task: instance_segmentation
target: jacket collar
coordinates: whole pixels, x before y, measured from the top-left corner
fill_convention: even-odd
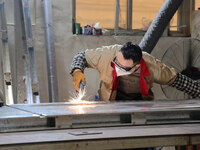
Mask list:
[[[140,76],[140,82],[141,94],[145,96],[148,96],[148,89],[149,89],[147,84],[144,78],[145,77],[150,75],[150,73],[145,62],[143,58],[140,61],[140,69],[141,67]],[[117,90],[118,85],[119,77],[117,77],[117,74],[115,69],[115,65],[112,61],[111,64],[112,69],[113,67],[112,75],[113,79],[113,83],[112,90]]]

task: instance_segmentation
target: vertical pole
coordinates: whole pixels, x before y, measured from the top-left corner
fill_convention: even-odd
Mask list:
[[[132,30],[132,0],[127,0],[127,28],[128,30]]]
[[[24,11],[26,11],[23,4],[24,4],[22,0],[20,0],[18,1],[19,5],[20,13],[21,21],[20,19],[21,23],[22,34],[23,40],[24,56],[23,55],[24,63],[24,68],[26,76],[25,80],[26,90],[26,97],[28,104],[32,104],[33,103],[32,86],[31,71],[30,72],[31,67],[30,63],[29,46],[27,45],[30,45],[31,41],[29,41],[28,35],[26,21],[25,23],[26,18],[25,18],[26,16],[24,15]],[[27,2],[26,5],[27,7]]]
[[[72,33],[75,34],[75,30],[76,16],[76,0],[72,0]]]
[[[180,6],[178,10],[178,31],[182,33],[186,36],[190,36],[191,30],[191,23],[192,7],[192,0],[183,0],[183,2]]]
[[[30,0],[22,0],[23,16],[24,19],[25,33],[27,43],[27,47],[30,60],[31,64],[31,68],[30,69],[32,73],[32,89],[33,95],[35,99],[35,102],[38,103],[40,102],[39,95],[38,81],[37,74],[36,66],[35,61],[33,41],[32,28],[31,18],[30,9]]]
[[[116,35],[119,29],[119,10],[120,4],[120,0],[116,0],[115,11],[115,26],[114,31]]]
[[[10,60],[10,56],[8,44],[8,40],[7,27],[7,23],[6,19],[5,8],[4,9],[5,4],[4,0],[0,0],[0,16],[2,36],[2,40],[3,52],[2,51],[3,58],[2,56],[3,63],[2,61],[3,67],[3,72],[1,73],[4,73],[4,90],[6,102],[6,104],[13,104],[14,102],[13,97],[11,77],[11,73]]]
[[[52,1],[50,0],[42,0],[43,2],[44,20],[45,26],[45,30],[46,48],[47,64],[48,78],[48,82],[49,94],[49,98],[50,102],[58,102],[58,87],[57,80],[56,63],[56,56],[55,52],[54,37],[53,23],[52,14]]]

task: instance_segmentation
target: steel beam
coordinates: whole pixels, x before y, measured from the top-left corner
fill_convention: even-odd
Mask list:
[[[39,93],[38,82],[36,66],[35,62],[34,49],[33,37],[32,30],[31,16],[30,11],[30,0],[22,0],[22,5],[23,17],[25,32],[26,42],[27,46],[26,46],[28,50],[27,52],[29,56],[30,66],[31,67],[30,69],[32,73],[32,81],[28,81],[28,82],[32,82],[32,91],[30,92],[33,92],[34,100],[36,103],[40,103]],[[31,102],[29,101],[29,103],[33,103]]]
[[[132,30],[132,0],[127,0],[127,9],[128,7],[127,12],[127,28],[128,30]]]
[[[120,4],[120,0],[116,0],[115,3],[115,22],[114,33],[117,34],[119,29],[119,12]]]
[[[57,102],[58,100],[58,85],[57,80],[56,63],[56,56],[55,52],[54,37],[53,23],[52,12],[52,1],[50,0],[42,0],[44,15],[45,34],[46,44],[46,49],[47,63],[48,79],[49,97],[50,102]]]
[[[1,25],[0,29],[2,33],[2,38],[1,38],[3,50],[2,52],[2,56],[1,58],[3,62],[2,61],[3,66],[3,70],[4,78],[3,76],[4,82],[4,86],[5,98],[6,104],[13,104],[14,102],[13,98],[12,85],[11,73],[10,56],[8,44],[8,37],[7,24],[5,10],[5,4],[4,0],[0,0],[0,19]]]
[[[33,130],[53,129],[76,128],[90,127],[125,126],[145,125],[166,124],[183,124],[200,123],[200,104],[199,100],[180,100],[178,101],[168,101],[164,102],[162,101],[150,102],[146,101],[138,102],[124,102],[102,103],[94,102],[72,103],[68,102],[64,103],[47,103],[27,105],[21,104],[16,104],[7,106],[3,106],[0,110],[0,132],[14,131]]]
[[[32,104],[33,102],[32,87],[31,70],[30,58],[29,51],[29,46],[28,42],[30,43],[29,39],[27,35],[28,34],[27,31],[27,27],[25,23],[26,23],[25,21],[26,19],[24,13],[23,1],[21,0],[18,1],[19,5],[19,9],[21,10],[19,10],[21,18],[21,25],[23,41],[24,55],[23,57],[24,61],[24,68],[26,76],[25,80],[26,90],[26,97],[28,104]]]

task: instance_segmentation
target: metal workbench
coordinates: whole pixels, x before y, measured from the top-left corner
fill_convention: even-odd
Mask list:
[[[136,148],[147,147],[181,145],[193,145],[200,144],[200,100],[181,100],[177,101],[157,101],[151,102],[149,101],[135,102],[136,101],[128,102],[108,103],[102,102],[62,103],[49,103],[26,105],[19,104],[0,107],[0,150],[13,150],[17,148],[21,150],[34,149],[47,149],[49,150],[58,148],[61,149],[109,149]]]

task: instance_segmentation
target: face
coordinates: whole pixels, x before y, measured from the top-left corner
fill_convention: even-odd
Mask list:
[[[141,64],[137,64],[132,61],[132,59],[124,59],[123,54],[120,52],[118,52],[116,56],[115,61],[116,65],[120,68],[118,69],[122,69],[123,71],[127,71],[131,73],[133,73],[137,70],[139,69],[140,65]]]

